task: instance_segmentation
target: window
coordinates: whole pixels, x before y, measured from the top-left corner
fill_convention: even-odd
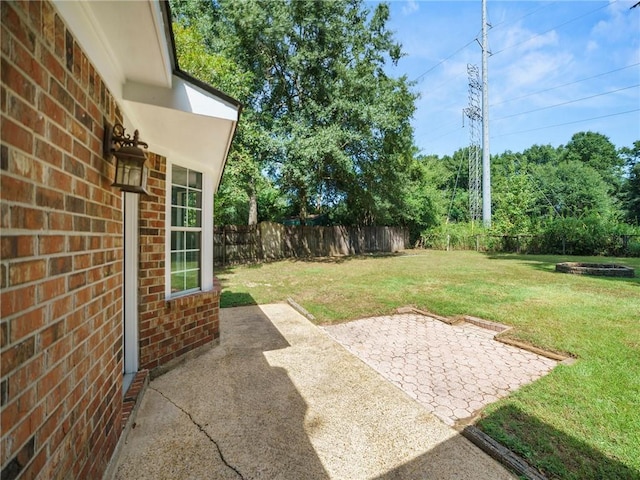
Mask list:
[[[171,213],[170,250],[170,287],[171,295],[201,290],[202,249],[203,173],[179,166],[173,164],[171,172]]]

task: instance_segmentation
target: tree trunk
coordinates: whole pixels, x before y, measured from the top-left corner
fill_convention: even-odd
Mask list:
[[[257,199],[255,187],[255,184],[252,180],[251,184],[249,196],[249,208],[248,221],[248,225],[257,225],[258,212],[257,209]]]
[[[300,211],[299,213],[300,225],[305,225],[308,213],[307,210],[307,198],[306,191],[300,193]]]

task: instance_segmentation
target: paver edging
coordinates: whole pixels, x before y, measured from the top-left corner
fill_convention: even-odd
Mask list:
[[[505,332],[512,329],[513,327],[496,322],[491,321],[476,317],[466,315],[462,318],[467,322],[483,328],[501,333]]]
[[[287,303],[297,311],[312,322],[315,321],[315,316],[302,307],[302,306],[293,300],[293,298],[289,297],[287,299]]]
[[[575,357],[560,354],[542,349],[521,341],[499,335],[495,335],[493,339],[504,344],[516,347],[559,362],[566,364],[570,364],[575,361]]]
[[[542,474],[536,469],[530,465],[521,457],[499,443],[474,426],[467,426],[462,430],[461,434],[475,445],[500,463],[528,480],[549,480]]]
[[[460,318],[450,318],[437,315],[428,311],[422,310],[412,306],[407,306],[405,307],[400,307],[396,309],[396,313],[399,314],[413,313],[429,317],[449,325],[456,325],[462,323],[463,320]]]

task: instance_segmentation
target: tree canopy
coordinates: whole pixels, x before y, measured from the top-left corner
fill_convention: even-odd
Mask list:
[[[444,223],[469,221],[467,147],[442,157],[419,154],[414,145],[411,123],[417,97],[406,77],[394,78],[386,73],[402,56],[402,50],[387,27],[389,8],[384,2],[373,7],[361,0],[303,1],[171,0],[177,51],[181,68],[239,99],[245,105],[216,201],[216,224],[251,223],[266,219],[278,221],[297,216],[303,224],[309,216],[322,217],[326,223],[354,225],[380,224],[408,226],[413,238]],[[506,152],[492,156],[494,232],[513,234],[535,233],[562,219],[562,229],[587,219],[608,224],[625,220],[636,225],[640,222],[640,141],[618,149],[604,134],[585,130],[574,134],[564,146],[533,145],[521,152]]]
[[[240,132],[235,142],[222,192],[230,191],[228,183],[249,183],[249,197],[258,198],[259,175],[267,177],[289,206],[289,213],[304,219],[311,213],[325,213],[340,217],[341,221],[361,224],[390,221],[398,211],[396,186],[401,185],[413,159],[413,141],[410,120],[413,114],[415,97],[406,78],[392,78],[385,73],[385,64],[397,62],[402,51],[386,27],[389,16],[389,7],[382,3],[370,11],[361,0],[337,0],[329,2],[279,1],[243,2],[220,0],[214,3],[178,1],[172,3],[176,23],[202,37],[201,46],[212,58],[190,72],[208,80],[207,70],[227,67],[220,61],[214,65],[213,57],[228,59],[232,78],[217,84],[223,87],[233,81],[229,93],[242,92],[240,99],[246,104],[242,122],[250,124]],[[253,162],[249,175],[233,177],[237,163],[245,160],[247,164]]]

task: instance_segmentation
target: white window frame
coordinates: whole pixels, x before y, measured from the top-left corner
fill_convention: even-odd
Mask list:
[[[195,293],[214,290],[213,273],[213,237],[214,175],[212,171],[204,170],[201,164],[182,160],[174,162],[167,160],[166,174],[165,245],[165,295],[167,299],[185,296]],[[202,230],[201,245],[200,289],[195,289],[172,293],[171,288],[171,234],[172,230],[171,219],[171,203],[172,173],[173,165],[178,166],[202,173],[202,200],[201,223]]]

